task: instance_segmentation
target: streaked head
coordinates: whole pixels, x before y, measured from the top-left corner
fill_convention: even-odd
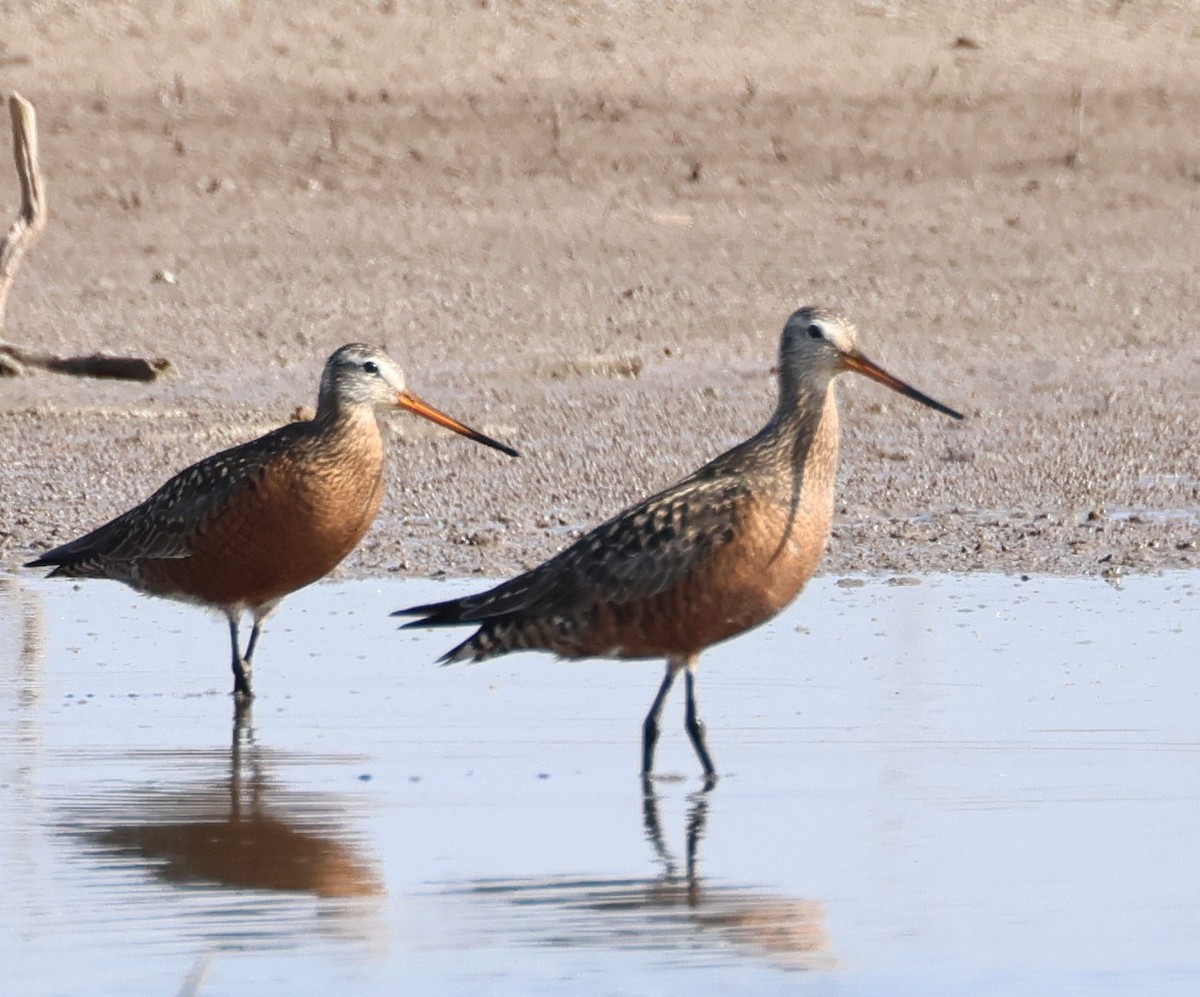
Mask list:
[[[406,391],[405,375],[399,366],[381,349],[358,343],[350,343],[340,347],[328,358],[323,371],[320,389],[321,398],[335,400],[339,407],[353,406],[392,407],[396,405],[398,396]]]
[[[464,436],[516,457],[517,451],[467,426],[424,402],[407,389],[405,376],[401,368],[381,349],[358,343],[342,345],[327,360],[321,379],[318,414],[358,407],[405,409]]]
[[[860,373],[938,411],[957,419],[964,418],[961,414],[924,394],[889,373],[867,358],[856,346],[857,329],[843,317],[816,306],[808,306],[798,310],[789,317],[784,329],[781,344],[781,368],[785,381],[797,386],[806,385],[820,392],[822,396],[832,379],[848,371]]]

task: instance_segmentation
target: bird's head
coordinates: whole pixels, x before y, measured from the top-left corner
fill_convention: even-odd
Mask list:
[[[366,407],[373,409],[402,408],[462,435],[512,456],[518,456],[517,451],[467,426],[423,401],[408,390],[404,373],[397,363],[381,349],[358,343],[342,345],[328,358],[322,375],[318,413]]]
[[[843,317],[816,306],[807,306],[796,311],[787,319],[781,341],[780,365],[785,383],[815,390],[822,398],[832,379],[846,372],[858,372],[927,406],[957,419],[964,418],[961,414],[924,394],[888,372],[866,357],[856,346],[857,329]]]

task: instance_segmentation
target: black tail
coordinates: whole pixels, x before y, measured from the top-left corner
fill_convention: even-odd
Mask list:
[[[395,611],[389,615],[395,617],[416,616],[421,618],[403,624],[401,628],[416,628],[450,626],[479,622],[478,620],[469,618],[463,606],[464,599],[449,600],[410,607]]]
[[[46,577],[86,577],[86,574],[73,569],[81,568],[81,559],[74,555],[73,551],[66,551],[64,546],[53,550],[49,551],[30,562],[26,562],[22,567],[29,568],[53,567]]]
[[[47,577],[69,577],[102,578],[107,576],[101,565],[112,546],[112,523],[108,523],[82,536],[47,551],[23,566],[29,568],[54,567]]]
[[[421,617],[406,623],[401,628],[444,627],[470,625],[479,627],[470,637],[438,658],[438,663],[447,664],[463,661],[480,661],[515,650],[536,647],[525,638],[520,615],[502,615],[492,616],[478,611],[478,604],[463,605],[475,596],[411,607],[393,612],[391,616],[416,616]]]
[[[405,608],[391,613],[392,617],[413,616],[421,617],[402,624],[402,629],[458,626],[480,622],[467,618],[468,614],[463,605],[464,599],[454,599]],[[472,660],[480,660],[481,655],[477,652],[485,650],[475,646],[486,626],[436,660],[440,664],[449,664],[457,661]]]
[[[530,627],[529,622],[519,618],[501,617],[482,621],[477,630],[467,639],[437,658],[439,665],[465,661],[479,662],[514,651],[548,649],[536,639],[536,627]],[[421,621],[416,621],[413,625],[420,625]]]

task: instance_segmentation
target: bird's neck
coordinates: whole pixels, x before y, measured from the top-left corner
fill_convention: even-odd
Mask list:
[[[347,401],[339,397],[336,390],[323,384],[318,396],[317,412],[314,421],[326,425],[347,419],[356,420],[374,419],[375,411],[373,405]]]
[[[372,406],[359,404],[353,405],[340,403],[336,398],[322,395],[319,400],[317,412],[312,423],[318,434],[324,436],[355,435],[379,436],[379,427],[375,411]]]
[[[782,484],[802,482],[805,490],[811,494],[832,490],[836,475],[839,439],[839,426],[837,402],[833,382],[822,385],[799,384],[785,386],[774,415],[755,440],[762,458],[774,471],[773,477]]]
[[[313,422],[322,426],[329,426],[336,422],[341,414],[352,406],[343,406],[339,401],[335,392],[331,390],[324,390],[324,385],[319,395],[316,415]]]

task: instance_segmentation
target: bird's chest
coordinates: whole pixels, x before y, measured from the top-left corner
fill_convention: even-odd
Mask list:
[[[730,609],[731,623],[752,626],[774,615],[795,598],[815,571],[827,544],[833,507],[808,501],[792,505],[774,502],[758,502],[746,511],[743,525],[734,541],[718,554],[714,574],[721,579],[717,587],[719,595]]]
[[[381,448],[358,447],[348,451],[331,450],[258,484],[254,515],[262,526],[264,533],[272,537],[272,556],[305,561],[326,571],[349,553],[366,532],[378,511],[383,496],[383,457]]]
[[[158,562],[146,568],[166,577],[164,587],[222,605],[265,605],[324,576],[350,553],[368,529],[380,506],[383,489],[382,451],[360,450],[346,453],[313,454],[300,461],[278,463],[258,479],[248,483],[227,508],[194,543],[192,554],[185,559]]]

